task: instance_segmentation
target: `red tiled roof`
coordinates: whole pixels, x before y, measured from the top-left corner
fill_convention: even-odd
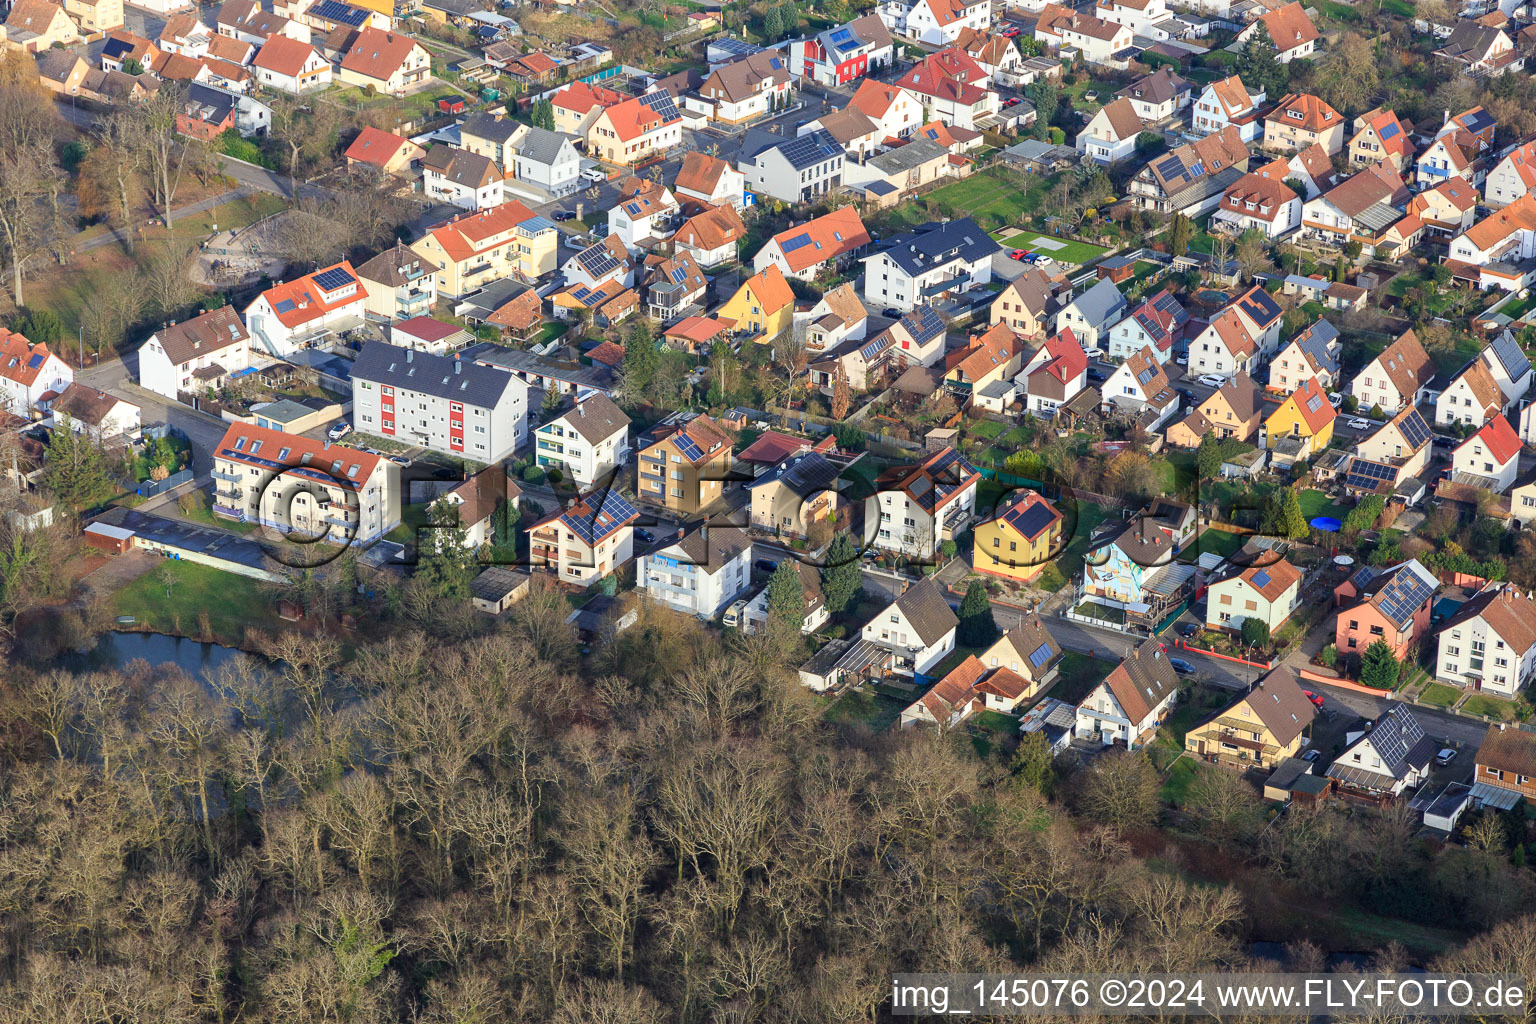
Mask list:
[[[1504,415],[1498,415],[1488,421],[1474,436],[1485,444],[1497,463],[1503,464],[1518,455],[1522,448],[1522,443]]]
[[[290,77],[297,77],[303,70],[305,62],[316,52],[312,46],[286,36],[278,35],[269,38],[261,47],[252,63],[252,66]],[[371,129],[364,129],[365,133]]]
[[[838,208],[822,216],[774,235],[771,241],[778,244],[791,271],[797,273],[869,244],[871,238],[855,207],[850,205]],[[803,235],[811,240],[792,248],[785,246]]]
[[[512,200],[467,216],[458,217],[430,229],[428,233],[436,239],[450,258],[457,263],[491,247],[484,242],[488,239],[499,235],[536,216],[525,204],[518,200]]]
[[[347,159],[369,164],[382,168],[405,146],[410,144],[407,139],[371,126],[365,126],[344,154]]]
[[[309,322],[330,311],[366,298],[366,289],[356,277],[356,272],[348,260],[326,267],[293,280],[275,285],[262,293],[279,321],[286,327],[293,328]],[[316,283],[316,278],[327,270],[341,268],[351,275],[356,285],[354,291],[328,302],[326,294]],[[287,299],[293,306],[285,310],[280,307]]]
[[[366,26],[361,31],[341,62],[341,68],[380,81],[386,81],[398,71],[418,44],[410,37]]]
[[[23,335],[0,327],[0,375],[28,387],[35,383],[50,353],[45,343],[32,343]]]

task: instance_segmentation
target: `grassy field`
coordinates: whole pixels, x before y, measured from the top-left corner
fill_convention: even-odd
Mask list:
[[[1514,721],[1516,717],[1513,702],[1489,695],[1480,693],[1471,695],[1462,706],[1461,710],[1469,714],[1486,716],[1503,721]]]
[[[189,510],[177,508],[181,518],[196,524],[246,535],[256,532],[260,527],[258,523],[250,522],[236,522],[218,517],[213,512],[211,508],[205,505],[199,505]]]
[[[1102,246],[1033,232],[1022,232],[1001,241],[1003,245],[1012,248],[1022,248],[1049,255],[1059,262],[1080,265],[1102,256],[1110,250]]]
[[[1211,770],[1189,757],[1181,757],[1170,766],[1167,776],[1160,790],[1160,796],[1166,802],[1174,806],[1181,806],[1188,800],[1188,792],[1199,771]]]
[[[831,704],[823,714],[823,718],[830,723],[842,725],[862,724],[876,732],[882,731],[896,723],[905,704],[890,697],[861,690],[849,690]]]
[[[1419,698],[1422,703],[1444,708],[1452,707],[1462,697],[1462,691],[1455,687],[1439,683],[1432,683],[1421,693]]]
[[[929,194],[930,199],[955,216],[973,216],[985,227],[992,221],[1001,224],[1015,224],[1038,206],[1049,186],[1050,179],[1043,177],[1026,189],[1021,189],[1002,173],[989,170],[978,173],[969,178],[946,185]]]
[[[1207,529],[1200,532],[1192,543],[1180,552],[1179,557],[1181,561],[1194,562],[1203,554],[1212,553],[1220,555],[1224,558],[1229,557],[1241,548],[1249,536],[1218,530]]]
[[[155,631],[196,636],[200,633],[199,614],[207,613],[209,628],[215,639],[237,643],[243,641],[247,626],[258,629],[272,628],[276,623],[273,601],[263,593],[264,584],[260,581],[184,560],[167,560],[159,566],[120,589],[114,597],[115,615],[133,615],[140,623]],[[167,573],[174,582],[168,594],[162,573]]]
[[[1321,516],[1329,516],[1343,520],[1351,510],[1352,506],[1336,504],[1327,494],[1321,491],[1308,489],[1300,492],[1298,498],[1303,515],[1309,520]]]
[[[1064,576],[1070,577],[1081,568],[1083,558],[1094,530],[1112,514],[1110,509],[1092,502],[1080,500],[1076,502],[1076,522],[1072,521],[1071,509],[1074,503],[1065,501],[1058,506],[1068,521],[1063,524],[1064,531],[1071,530],[1070,538],[1057,561]]]

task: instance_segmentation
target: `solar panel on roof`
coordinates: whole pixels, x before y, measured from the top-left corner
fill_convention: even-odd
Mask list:
[[[839,42],[850,38],[850,33],[848,29],[844,28],[839,28],[831,33],[830,38],[835,42]]]
[[[317,285],[325,291],[332,291],[355,282],[355,277],[344,268],[340,267],[333,267],[317,275],[315,279]]]
[[[684,457],[692,461],[702,457],[704,451],[685,433],[679,433],[674,439],[675,445]]]
[[[275,311],[279,313],[284,313],[293,311],[296,307],[295,303],[291,300],[287,299],[283,299],[278,302],[275,307]]]
[[[1268,586],[1272,579],[1266,571],[1260,571],[1254,575],[1252,581],[1254,586],[1261,588]]]
[[[686,268],[678,267],[671,270],[671,278],[674,284],[681,284],[687,276]]]
[[[1379,135],[1382,141],[1386,141],[1394,137],[1400,133],[1400,127],[1396,122],[1388,124],[1381,129]]]
[[[593,293],[590,289],[583,285],[573,292],[573,296],[576,300],[584,303],[590,298]]]
[[[1137,375],[1138,383],[1145,385],[1155,376],[1155,372],[1149,368],[1140,371]]]
[[[1043,666],[1051,658],[1051,650],[1048,644],[1041,644],[1035,651],[1031,653],[1029,660],[1032,667],[1037,670]]]
[[[1494,338],[1490,346],[1496,359],[1502,366],[1506,375],[1516,382],[1530,369],[1530,361],[1510,332],[1506,331]]]
[[[1417,450],[1425,444],[1429,443],[1431,436],[1431,431],[1417,410],[1413,410],[1401,422],[1400,427],[1405,438],[1413,449]]]
[[[1323,398],[1321,394],[1314,394],[1308,398],[1307,404],[1309,411],[1314,412],[1319,411],[1323,402]]]
[[[28,359],[28,368],[36,368],[41,366],[44,361],[44,356],[40,353],[35,353]]]
[[[811,243],[811,236],[807,233],[803,233],[782,243],[781,249],[786,255],[791,252],[795,251]]]
[[[1382,482],[1395,479],[1395,471],[1389,466],[1356,457],[1350,462],[1346,476],[1346,486],[1358,489],[1375,491]]]

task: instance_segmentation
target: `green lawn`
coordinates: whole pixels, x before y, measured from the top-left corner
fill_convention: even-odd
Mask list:
[[[1212,770],[1201,765],[1191,757],[1183,757],[1174,761],[1160,790],[1160,796],[1165,802],[1174,806],[1181,806],[1187,801],[1189,789],[1198,773],[1203,770]]]
[[[120,589],[114,597],[115,614],[133,616],[154,631],[194,636],[200,633],[198,618],[200,613],[207,612],[211,632],[216,639],[238,643],[243,641],[246,628],[271,628],[276,622],[272,599],[263,593],[264,584],[260,581],[189,561],[169,560]],[[162,574],[165,570],[175,582],[168,595]]]
[[[1308,489],[1300,492],[1298,498],[1303,515],[1309,520],[1321,516],[1329,516],[1343,520],[1351,510],[1352,506],[1336,504],[1324,491]]]
[[[1455,687],[1439,683],[1431,683],[1421,694],[1419,698],[1421,702],[1438,707],[1447,708],[1452,706],[1462,697],[1462,691]]]
[[[1058,506],[1070,522],[1064,523],[1064,530],[1070,530],[1070,538],[1057,561],[1063,576],[1070,578],[1080,569],[1093,531],[1110,516],[1112,510],[1092,502],[1079,500],[1075,502],[1076,510],[1075,522],[1071,522],[1073,502],[1063,502]]]
[[[257,522],[236,522],[216,516],[210,507],[203,504],[189,511],[178,508],[180,517],[192,523],[247,535],[261,528]]]
[[[1001,171],[988,170],[941,187],[929,194],[928,198],[953,216],[972,216],[984,227],[1018,223],[1024,216],[1038,207],[1052,179],[1040,176],[1026,188],[1022,188]]]
[[[1050,256],[1058,262],[1077,265],[1081,265],[1103,256],[1109,251],[1106,247],[1034,232],[1021,232],[1001,241],[1004,246],[1012,248],[1023,248]]]
[[[883,731],[898,721],[901,712],[906,705],[894,699],[885,696],[854,689],[845,693],[830,705],[824,713],[823,718],[830,723],[844,725],[862,724],[875,732]]]
[[[1468,714],[1486,716],[1503,721],[1514,721],[1516,717],[1513,702],[1489,695],[1480,693],[1470,696],[1460,709]]]
[[[966,421],[966,428],[969,433],[987,440],[994,440],[1007,431],[1008,427],[1004,424],[989,420],[977,420],[973,421]]]
[[[1072,651],[1065,651],[1058,668],[1058,677],[1048,694],[1054,698],[1075,705],[1084,699],[1120,662]]]
[[[1191,543],[1179,553],[1179,557],[1181,561],[1194,562],[1202,555],[1208,553],[1218,554],[1224,558],[1229,557],[1241,548],[1248,538],[1248,535],[1210,529],[1201,531]]]

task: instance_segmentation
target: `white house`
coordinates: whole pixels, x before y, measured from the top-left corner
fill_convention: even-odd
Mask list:
[[[581,488],[588,488],[628,462],[631,448],[628,436],[629,419],[605,394],[595,392],[572,404],[563,407],[535,430],[535,456],[540,467],[560,469]]]
[[[819,569],[795,559],[793,565],[801,581],[803,597],[803,610],[800,627],[802,633],[813,633],[823,625],[830,616],[821,587]],[[767,587],[763,587],[748,603],[742,619],[742,629],[750,633],[766,627],[770,617]]]
[[[1488,410],[1477,421],[1476,425],[1498,412],[1507,411],[1529,391],[1533,377],[1532,364],[1510,331],[1505,330],[1490,342],[1437,400],[1437,422],[1449,423],[1458,420],[1474,422],[1470,410]]]
[[[74,380],[73,370],[49,350],[45,343],[33,343],[22,335],[0,327],[0,410],[26,419],[39,402],[62,393]]]
[[[1232,226],[1237,235],[1253,228],[1272,240],[1288,234],[1300,226],[1303,206],[1301,198],[1283,182],[1250,171],[1225,191],[1212,219]]]
[[[1350,383],[1350,392],[1356,397],[1360,410],[1369,410],[1378,407],[1387,415],[1394,415],[1408,404],[1417,404],[1420,394],[1434,378],[1434,365],[1411,328],[1357,373]]]
[[[714,206],[724,204],[741,209],[745,201],[745,175],[726,161],[714,156],[696,151],[689,151],[685,156],[673,185],[675,196],[679,201],[690,200],[696,203]]]
[[[1166,364],[1173,359],[1178,342],[1191,318],[1177,298],[1165,288],[1141,303],[1136,309],[1113,325],[1109,332],[1108,354],[1110,359],[1123,360],[1144,348],[1150,348],[1159,364]]]
[[[743,528],[716,526],[698,526],[669,542],[664,542],[639,558],[635,585],[649,597],[679,612],[709,619],[717,615],[751,584],[752,541]]]
[[[1087,355],[1071,329],[1053,335],[1027,359],[1015,381],[1015,385],[1022,385],[1027,410],[1036,416],[1045,417],[1053,416],[1056,409],[1068,403],[1087,386]]]
[[[299,95],[328,88],[333,80],[333,65],[312,45],[281,35],[274,35],[262,44],[250,65],[258,81],[263,86],[294,95]]]
[[[929,576],[910,585],[897,599],[866,623],[861,632],[863,639],[887,652],[891,658],[893,670],[904,674],[927,675],[954,650],[958,620],[939,587]]]
[[[926,121],[923,101],[906,89],[865,77],[861,82],[858,89],[848,103],[848,109],[854,109],[864,114],[873,124],[879,137],[907,138]]]
[[[1114,281],[1104,278],[1070,300],[1057,311],[1054,330],[1058,333],[1069,328],[1084,349],[1089,352],[1099,349],[1101,339],[1107,340],[1111,328],[1127,314],[1127,302]]]
[[[1422,727],[1406,705],[1395,704],[1359,733],[1347,733],[1345,751],[1328,766],[1327,775],[1343,789],[1382,800],[1388,800],[1425,781],[1429,776],[1430,763],[1439,744],[1424,734]]]
[[[1342,345],[1337,329],[1327,320],[1321,319],[1311,325],[1283,348],[1270,362],[1269,390],[1289,395],[1314,376],[1325,391],[1333,390],[1338,381],[1341,369]]]
[[[865,540],[881,549],[916,558],[933,558],[943,541],[963,531],[975,511],[975,497],[982,475],[954,448],[945,447],[915,465],[898,465],[885,470],[875,479],[875,492],[865,502]]]
[[[1492,212],[1451,240],[1448,258],[1481,267],[1497,263],[1515,265],[1536,256],[1536,194],[1526,193],[1499,209]],[[1518,290],[1530,284],[1530,275],[1517,270],[1513,273],[1485,274],[1481,283],[1485,285],[1496,284],[1509,290]]]
[[[1506,153],[1488,174],[1483,184],[1485,205],[1495,209],[1503,207],[1526,195],[1536,188],[1536,141],[1528,141]]]
[[[1224,79],[1211,82],[1194,102],[1191,121],[1194,134],[1203,135],[1217,134],[1230,125],[1237,126],[1242,142],[1253,142],[1262,135],[1264,126],[1260,111],[1267,97],[1263,88],[1256,93],[1250,93],[1236,74]]]
[[[1512,697],[1536,675],[1536,602],[1508,583],[1492,583],[1458,610],[1441,628],[1437,636],[1436,678],[1453,685]]]
[[[108,393],[79,383],[71,383],[60,396],[53,401],[50,409],[55,426],[63,427],[99,443],[114,437],[137,437],[141,427],[141,410],[138,406]]]
[[[1522,443],[1507,419],[1500,415],[1493,418],[1454,449],[1452,460],[1453,479],[1465,475],[1471,482],[1500,495],[1510,489],[1518,474],[1519,456],[1522,450]]]
[[[1002,248],[968,216],[945,223],[926,223],[913,231],[888,238],[886,248],[863,258],[865,269],[864,298],[873,305],[907,311],[946,292],[960,292],[992,280],[991,259]]]
[[[1149,741],[1158,724],[1172,708],[1178,696],[1178,676],[1171,664],[1161,642],[1156,638],[1149,638],[1121,663],[1077,705],[1075,736],[1086,739],[1097,739],[1104,747],[1120,742],[1133,751]]]
[[[1135,416],[1143,429],[1154,430],[1173,416],[1179,407],[1178,395],[1169,382],[1166,374],[1151,348],[1144,347],[1116,367],[1102,386],[1102,408],[1119,414]]]
[[[1042,10],[1035,26],[1035,39],[1057,50],[1077,50],[1088,63],[1112,66],[1125,66],[1126,58],[1121,56],[1134,43],[1134,33],[1130,26],[1115,23],[1054,3],[1048,3]]]
[[[1207,598],[1206,625],[1213,629],[1240,630],[1246,619],[1255,618],[1267,625],[1271,634],[1275,634],[1300,604],[1303,573],[1283,558],[1273,563],[1261,566],[1234,566],[1210,583]]]
[[[1277,62],[1285,64],[1297,59],[1309,57],[1315,52],[1319,33],[1301,4],[1293,1],[1281,7],[1263,12],[1258,19],[1237,35],[1237,42],[1245,42],[1258,31],[1258,26],[1262,24],[1275,48]]]
[[[671,191],[659,183],[638,178],[629,178],[622,184],[620,194],[608,213],[609,231],[618,236],[627,248],[638,248],[643,240],[668,237],[679,220],[680,206]]]
[[[1120,96],[1096,112],[1078,136],[1075,144],[1078,151],[1101,164],[1113,164],[1134,154],[1136,142],[1144,127],[1130,99]]]
[[[243,318],[253,339],[274,357],[285,358],[316,340],[342,329],[348,329],[361,323],[365,313],[366,290],[360,283],[349,261],[343,262],[274,286],[261,293],[244,311]]]
[[[380,342],[367,343],[352,366],[354,419],[357,430],[485,463],[506,458],[524,442],[528,427],[528,386],[514,374],[455,356],[440,356],[397,347]]]
[[[1094,13],[1100,19],[1129,27],[1136,34],[1157,38],[1165,38],[1168,34],[1155,27],[1170,19],[1171,13],[1164,0],[1099,0]]]
[[[138,352],[140,385],[148,390],[177,401],[179,392],[191,392],[199,386],[218,386],[226,376],[251,367],[250,334],[232,307],[226,305],[184,322],[163,327],[144,342]]]
[[[891,32],[912,38],[926,44],[941,46],[953,43],[964,29],[984,30],[992,24],[992,9],[989,0],[882,0],[877,10],[881,20]]]
[[[477,153],[440,144],[429,149],[421,162],[423,173],[423,193],[429,197],[471,211],[483,210],[503,204],[505,197],[505,180],[501,168],[493,161]]]
[[[1475,358],[1460,371],[1436,398],[1435,409],[1435,421],[1438,426],[1448,426],[1455,423],[1463,423],[1475,428],[1480,427],[1490,419],[1499,416],[1505,406],[1504,396],[1484,361]]]

